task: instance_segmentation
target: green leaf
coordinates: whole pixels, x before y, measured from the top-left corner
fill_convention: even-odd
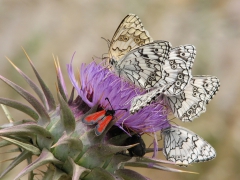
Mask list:
[[[65,84],[64,79],[62,75],[61,68],[58,60],[55,60],[55,58],[54,58],[55,66],[57,74],[57,83],[59,91],[65,102],[66,101],[67,103],[67,96],[66,98],[67,92],[65,88]]]
[[[8,58],[7,58],[8,60],[11,64],[18,72],[26,81],[29,85],[34,91],[38,96],[42,102],[45,106],[46,109],[46,99],[40,88],[23,72]]]
[[[108,172],[113,173],[120,167],[121,163],[129,161],[131,161],[132,157],[126,155],[120,154],[115,154],[109,163],[108,166],[107,166],[103,169],[106,169]]]
[[[71,165],[73,170],[72,179],[72,180],[76,180],[83,179],[83,177],[85,177],[88,173],[92,172],[90,170],[78,165],[70,158],[68,159]]]
[[[35,76],[36,76],[43,91],[45,95],[46,99],[48,103],[49,109],[49,111],[52,111],[56,109],[56,106],[55,101],[51,92],[42,79],[38,73],[32,62],[24,49],[23,49],[33,70],[35,74]]]
[[[194,172],[179,170],[177,169],[164,166],[152,163],[148,163],[134,162],[127,162],[123,164],[125,165],[123,166],[139,167],[148,168],[162,170],[172,172],[188,173],[196,174],[198,173]]]
[[[118,170],[117,170],[115,174],[120,176],[121,177],[125,180],[149,180],[140,174],[132,170],[128,169],[120,169]]]
[[[39,157],[34,161],[26,167],[19,173],[15,179],[15,180],[19,179],[26,174],[30,172],[43,165],[50,163],[58,164],[62,164],[62,162],[58,160],[53,156],[51,152],[50,153],[47,149],[43,149],[43,150]]]
[[[104,165],[106,161],[107,161],[115,154],[126,150],[130,148],[135,146],[136,144],[135,145],[123,146],[117,146],[106,144],[98,144],[89,148],[80,159],[77,163],[78,164],[85,165],[83,166],[89,169],[91,169],[96,167],[100,167]]]
[[[11,87],[17,92],[31,104],[38,113],[39,114],[41,118],[39,119],[39,123],[44,126],[45,126],[49,123],[50,119],[49,115],[48,114],[40,102],[33,96],[25,90],[19,86],[12,82],[0,75],[0,79],[10,86]]]
[[[176,163],[170,161],[158,159],[146,157],[133,157],[131,161],[131,162],[135,162],[150,163],[157,163],[170,164],[175,165]]]
[[[0,129],[3,129],[12,127],[18,125],[20,125],[28,123],[31,124],[29,123],[36,124],[36,121],[27,119],[22,119],[22,120],[11,122],[13,123],[8,123],[1,126],[0,125]]]
[[[52,146],[51,148],[54,148],[54,150],[53,152],[55,156],[56,157],[61,160],[64,161],[69,157],[73,158],[74,159],[81,153],[83,145],[80,139],[68,136],[65,131],[63,135],[60,139],[59,139],[57,143]],[[64,152],[63,150],[64,148]]]
[[[46,172],[43,172],[44,175],[43,175],[42,179],[47,180],[71,180],[71,177],[69,176],[64,172],[55,167],[55,166],[51,164],[50,163]]]
[[[36,147],[30,144],[24,143],[20,141],[18,141],[14,139],[1,136],[1,138],[10,142],[26,150],[31,152],[33,154],[38,155],[40,154],[40,150]]]
[[[42,127],[36,124],[22,124],[18,125],[3,129],[0,130],[0,135],[3,136],[7,136],[11,135],[27,137],[29,136],[32,137],[39,136],[43,136],[44,138],[51,139],[51,133],[50,133],[45,129]]]
[[[105,170],[101,168],[97,167],[98,168],[94,168],[88,175],[83,178],[83,180],[116,180],[113,175],[108,172]]]
[[[0,148],[3,147],[7,146],[13,144],[11,143],[10,142],[5,140],[1,140],[0,143]]]
[[[1,178],[14,168],[20,163],[29,157],[33,156],[32,155],[32,153],[26,150],[24,150],[19,156],[14,159],[8,167],[4,170],[0,176],[0,178]]]
[[[21,103],[10,99],[4,98],[0,98],[0,104],[3,104],[7,106],[11,107],[20,111],[23,112],[31,117],[35,120],[37,120],[39,117],[37,113],[31,108],[30,107],[25,105]]]
[[[75,122],[75,118],[71,110],[66,102],[62,97],[58,91],[58,99],[60,104],[61,112],[61,119],[65,128],[65,132],[66,130],[67,134],[69,134],[73,132],[74,132],[76,124]]]

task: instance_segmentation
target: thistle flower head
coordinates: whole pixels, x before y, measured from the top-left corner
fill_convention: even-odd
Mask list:
[[[74,75],[73,69],[71,64],[68,65],[68,71],[71,82],[81,98],[90,108],[97,104],[101,107],[107,109],[111,109],[111,106],[115,109],[125,108],[129,110],[131,101],[134,97],[145,92],[132,84],[132,83],[125,81],[117,76],[108,69],[92,61],[89,65],[83,64],[80,69],[80,86]],[[164,106],[159,103],[154,103],[134,114],[130,114],[129,111],[117,111],[115,115],[117,120],[115,125],[123,129],[128,128],[136,132],[141,133],[149,133],[158,131],[166,128],[170,126],[169,122],[167,119],[167,110]],[[111,101],[111,105],[105,99],[106,97]]]
[[[36,76],[41,87],[39,87],[25,74],[11,62],[14,67],[36,93],[38,98],[34,96],[21,87],[0,75],[0,79],[13,89],[29,103],[32,107],[10,99],[0,98],[0,103],[19,110],[28,115],[32,119],[24,120],[19,119],[15,122],[9,119],[10,123],[0,126],[0,146],[1,148],[11,144],[17,145],[17,149],[10,150],[10,152],[19,152],[18,156],[12,159],[11,163],[0,175],[0,179],[7,174],[21,162],[27,160],[28,164],[14,179],[19,179],[24,175],[29,174],[28,179],[32,180],[40,176],[44,179],[89,179],[96,179],[100,177],[104,179],[130,179],[133,177],[138,177],[138,179],[148,179],[133,170],[126,169],[127,166],[151,168],[175,172],[185,172],[160,165],[161,163],[176,164],[172,162],[145,157],[133,157],[136,156],[143,156],[146,151],[153,151],[150,149],[145,150],[145,145],[140,136],[134,135],[132,140],[127,134],[122,131],[118,135],[119,127],[123,129],[128,128],[135,132],[153,132],[168,127],[167,114],[163,106],[155,104],[145,108],[135,115],[132,115],[124,111],[116,111],[115,117],[117,126],[113,126],[108,132],[98,136],[95,135],[93,127],[86,125],[82,122],[82,118],[97,105],[103,108],[111,109],[111,105],[104,99],[108,97],[114,109],[125,108],[129,109],[129,101],[137,94],[143,93],[141,91],[128,83],[121,80],[113,74],[107,69],[93,62],[89,65],[82,65],[80,72],[81,86],[79,86],[74,76],[71,64],[68,67],[69,76],[78,94],[75,100],[72,92],[69,98],[67,92],[59,64],[56,61],[57,79],[57,96],[59,104],[54,100],[53,95],[44,82],[28,56],[27,55],[31,66]],[[46,164],[47,170],[40,173],[36,173],[36,169]],[[33,159],[33,155],[38,157]]]

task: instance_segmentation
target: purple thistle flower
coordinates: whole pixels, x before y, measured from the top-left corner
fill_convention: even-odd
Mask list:
[[[137,95],[145,93],[141,89],[117,76],[108,69],[95,62],[93,62],[88,65],[84,64],[83,63],[80,69],[80,86],[76,79],[73,71],[72,64],[67,65],[69,77],[72,83],[78,94],[78,101],[82,100],[90,108],[97,104],[98,104],[105,109],[111,109],[111,107],[105,99],[107,97],[110,101],[112,105],[113,109],[125,108],[129,110],[130,108],[131,100]],[[115,115],[117,121],[115,125],[122,129],[128,128],[139,133],[148,133],[155,132],[171,126],[167,118],[168,110],[167,112],[166,107],[158,102],[144,108],[137,113],[133,114],[130,114],[129,111],[117,111]],[[84,112],[79,112],[78,115],[84,114]],[[82,109],[78,107],[78,111],[82,111]]]

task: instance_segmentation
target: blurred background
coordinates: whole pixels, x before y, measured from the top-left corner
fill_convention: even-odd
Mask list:
[[[208,180],[215,179],[222,180],[229,179],[234,180],[240,178],[240,116],[239,112],[240,108],[240,62],[239,58],[240,44],[240,0],[193,0],[170,0],[166,1],[152,0],[126,0],[118,1],[104,0],[100,1],[86,0],[74,0],[70,1],[56,0],[35,0],[31,1],[25,0],[18,1],[10,0],[0,0],[0,74],[17,83],[21,86],[31,91],[25,82],[7,61],[5,56],[9,57],[18,67],[31,77],[33,73],[21,48],[23,46],[39,71],[42,77],[53,92],[56,92],[55,86],[56,80],[52,54],[58,56],[67,80],[66,64],[70,62],[72,55],[76,51],[74,61],[75,71],[83,63],[90,63],[94,56],[100,57],[108,51],[107,43],[100,37],[111,39],[118,25],[127,14],[132,13],[137,14],[154,40],[169,40],[174,47],[184,44],[193,44],[197,50],[197,55],[193,68],[193,75],[200,75],[205,74],[217,76],[221,82],[221,89],[207,107],[207,112],[203,114],[192,123],[181,123],[178,119],[174,122],[190,129],[208,141],[217,150],[217,158],[209,162],[196,164],[179,169],[198,172],[198,175],[174,173],[152,170],[139,169],[138,172],[152,179],[183,179]],[[0,82],[0,97],[7,97],[26,102],[13,91],[2,82]],[[17,172],[24,168],[25,164],[20,164],[18,169],[13,170],[10,174],[3,179],[12,179]],[[17,119],[25,117],[22,113],[11,111],[13,118]],[[13,154],[0,154],[0,161],[16,156]],[[0,125],[8,122],[0,109]],[[0,164],[0,172],[10,163]],[[146,141],[152,141],[151,137],[145,136]],[[68,81],[67,85],[70,92],[71,85]],[[160,151],[159,158],[165,159]]]

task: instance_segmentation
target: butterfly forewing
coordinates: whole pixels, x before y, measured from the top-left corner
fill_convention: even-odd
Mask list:
[[[163,152],[168,161],[176,162],[178,165],[182,165],[186,166],[191,163],[198,162],[202,162],[210,160],[216,157],[216,153],[213,147],[202,138],[193,132],[185,128],[178,126],[173,126],[171,127],[163,130],[162,132],[164,140],[163,139],[164,145]]]
[[[109,52],[110,58],[114,58],[117,60],[123,56],[130,51],[136,48],[145,44],[147,44],[153,41],[149,34],[147,30],[145,30],[142,23],[138,16],[137,16],[133,14],[128,14],[122,21],[116,31],[111,41],[110,46]]]
[[[171,48],[171,44],[169,42],[165,41],[161,41],[159,40],[140,47],[132,51],[131,51],[118,61],[116,61],[113,65],[116,74],[125,78],[131,81],[136,85],[146,89],[151,88],[162,79],[162,66],[161,64],[165,61],[163,60],[167,59]]]
[[[93,113],[89,115],[88,115],[82,119],[83,123],[90,125],[96,124],[99,120],[103,119],[105,116],[106,111],[105,110],[101,110],[101,111]]]

